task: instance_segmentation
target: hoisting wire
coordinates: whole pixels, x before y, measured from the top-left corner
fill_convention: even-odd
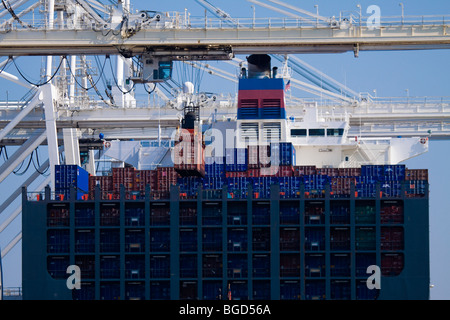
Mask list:
[[[74,73],[68,60],[66,58],[68,66],[69,70],[70,73],[75,80],[75,81],[78,85],[78,86],[87,91],[92,89],[95,88],[96,88],[96,86],[102,77],[103,77],[106,64],[106,60],[109,59],[109,55],[108,54],[105,58],[101,71],[101,72],[96,82],[94,83],[91,82],[93,82],[92,79],[89,79],[91,83],[93,85],[90,87],[85,87],[81,84],[78,82],[77,78]],[[88,76],[87,72],[86,75]]]
[[[27,79],[17,65],[14,58],[10,57],[13,62],[14,65],[21,76],[25,81],[34,86],[39,87],[44,85],[50,83],[57,74],[58,73],[63,61],[67,58],[64,55],[63,59],[61,59],[59,64],[54,74],[48,79],[43,83],[34,83]]]
[[[5,2],[5,0],[2,0],[3,5],[5,9],[9,12],[14,19],[15,20],[19,22],[22,26],[28,28],[35,29],[34,27],[29,24],[26,24],[22,21],[20,19],[15,13],[13,9],[11,8],[10,4]]]
[[[50,167],[50,165],[47,166],[47,167],[43,172],[39,171],[40,165],[41,167],[40,163],[39,158],[38,148],[35,149],[36,157],[37,167],[34,161],[34,158],[33,161],[33,165],[35,169],[39,174],[43,175],[47,172]]]
[[[157,83],[154,83],[154,86],[152,90],[151,91],[147,90],[147,87],[145,83],[142,85],[144,86],[144,90],[150,95],[151,94],[156,90]]]
[[[123,94],[127,94],[134,90],[135,87],[135,83],[133,83],[133,86],[127,91],[123,91],[121,87],[119,85],[116,76],[115,76],[111,60],[110,58],[109,61],[110,67],[114,81],[117,87]]]
[[[31,164],[33,157],[33,153],[31,153],[30,158],[30,159],[27,166],[23,172],[19,173],[18,172],[21,168],[23,164],[23,161],[21,165],[17,171],[13,171],[14,174],[20,176],[24,175],[28,170]]]

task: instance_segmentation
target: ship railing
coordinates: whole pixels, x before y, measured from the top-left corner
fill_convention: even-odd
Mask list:
[[[45,199],[45,192],[27,192],[27,200],[30,201],[44,201]]]
[[[399,185],[393,187],[381,188],[380,198],[400,198],[404,196],[408,198],[423,198],[428,197],[429,191],[429,187],[428,182],[424,181],[424,185],[414,189],[410,187],[411,181],[398,181]],[[51,192],[48,194],[44,191],[38,192],[28,191],[26,197],[28,201],[58,201],[63,202],[71,200],[69,196],[55,192]],[[209,190],[202,190],[203,200],[221,200],[223,190],[207,189]],[[326,190],[322,189],[313,189],[304,192],[304,198],[307,199],[325,198]],[[146,196],[145,191],[126,191],[124,194],[124,200],[144,200]],[[121,193],[117,191],[102,191],[100,194],[100,200],[119,200],[121,197]],[[150,200],[166,200],[170,199],[170,191],[150,191]],[[227,193],[227,199],[247,199],[247,190],[232,190]],[[94,200],[94,192],[82,192],[75,196],[77,201],[83,201]],[[290,192],[280,193],[280,199],[293,199],[300,198],[300,188],[294,193]],[[265,199],[270,198],[269,192],[253,192],[253,199]],[[330,193],[330,198],[349,198],[351,193],[341,194]],[[315,215],[310,216],[307,212],[306,216],[310,224],[319,223],[321,221],[315,221]],[[365,196],[358,193],[354,197],[374,197],[378,195],[374,191]],[[184,197],[180,195],[180,199],[197,199],[197,194]],[[216,212],[209,214],[205,214],[205,217],[213,218],[218,217]],[[341,219],[341,217],[336,216],[335,219]],[[366,142],[371,144],[371,141]]]

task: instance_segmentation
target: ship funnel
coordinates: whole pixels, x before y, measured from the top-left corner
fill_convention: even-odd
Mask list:
[[[247,57],[248,67],[248,78],[257,78],[261,79],[266,78],[271,78],[271,58],[269,55],[263,54],[254,54]]]

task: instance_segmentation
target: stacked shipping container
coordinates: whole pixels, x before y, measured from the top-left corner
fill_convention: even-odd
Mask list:
[[[76,199],[80,200],[84,194],[89,191],[89,173],[82,168],[76,165],[55,165],[55,193],[63,198],[70,199],[70,191],[71,187],[76,189]]]
[[[426,170],[417,171],[411,170],[406,170],[404,165],[390,166],[364,166],[357,168],[336,169],[332,168],[317,168],[313,166],[293,166],[263,167],[248,169],[247,161],[242,164],[228,164],[225,158],[206,158],[206,174],[205,178],[197,177],[182,177],[171,167],[161,167],[155,170],[135,170],[131,168],[114,168],[111,176],[96,177],[90,176],[89,181],[89,197],[93,199],[95,186],[100,185],[102,199],[110,199],[117,198],[120,192],[120,186],[124,185],[126,193],[143,198],[146,185],[150,186],[152,198],[167,198],[170,190],[170,185],[179,185],[181,198],[197,198],[197,189],[200,185],[204,190],[220,190],[227,185],[230,198],[244,198],[248,196],[248,186],[252,185],[254,198],[269,198],[271,184],[280,184],[280,198],[299,198],[301,187],[307,198],[315,198],[323,196],[328,185],[331,198],[349,198],[353,186],[355,191],[355,197],[362,198],[375,198],[378,183],[381,197],[393,198],[400,197],[403,193],[408,197],[417,197],[426,195],[427,180],[405,180],[408,179],[423,178],[427,176]],[[245,153],[235,148],[232,153],[236,160]],[[230,169],[235,171],[226,171]]]

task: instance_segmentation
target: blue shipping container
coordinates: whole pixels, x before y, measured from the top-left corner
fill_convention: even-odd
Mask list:
[[[76,165],[55,165],[55,193],[64,195],[64,198],[70,199],[70,188],[76,188],[77,192],[77,199],[80,200],[84,194],[89,192],[89,173],[82,168]]]
[[[244,148],[235,148],[231,149],[226,149],[226,171],[246,171],[248,167],[248,162],[247,157],[248,153],[248,149]]]
[[[275,164],[282,165],[295,165],[296,162],[295,149],[292,143],[288,142],[281,142],[279,143],[271,143],[270,147],[271,157],[271,162],[276,161]]]

